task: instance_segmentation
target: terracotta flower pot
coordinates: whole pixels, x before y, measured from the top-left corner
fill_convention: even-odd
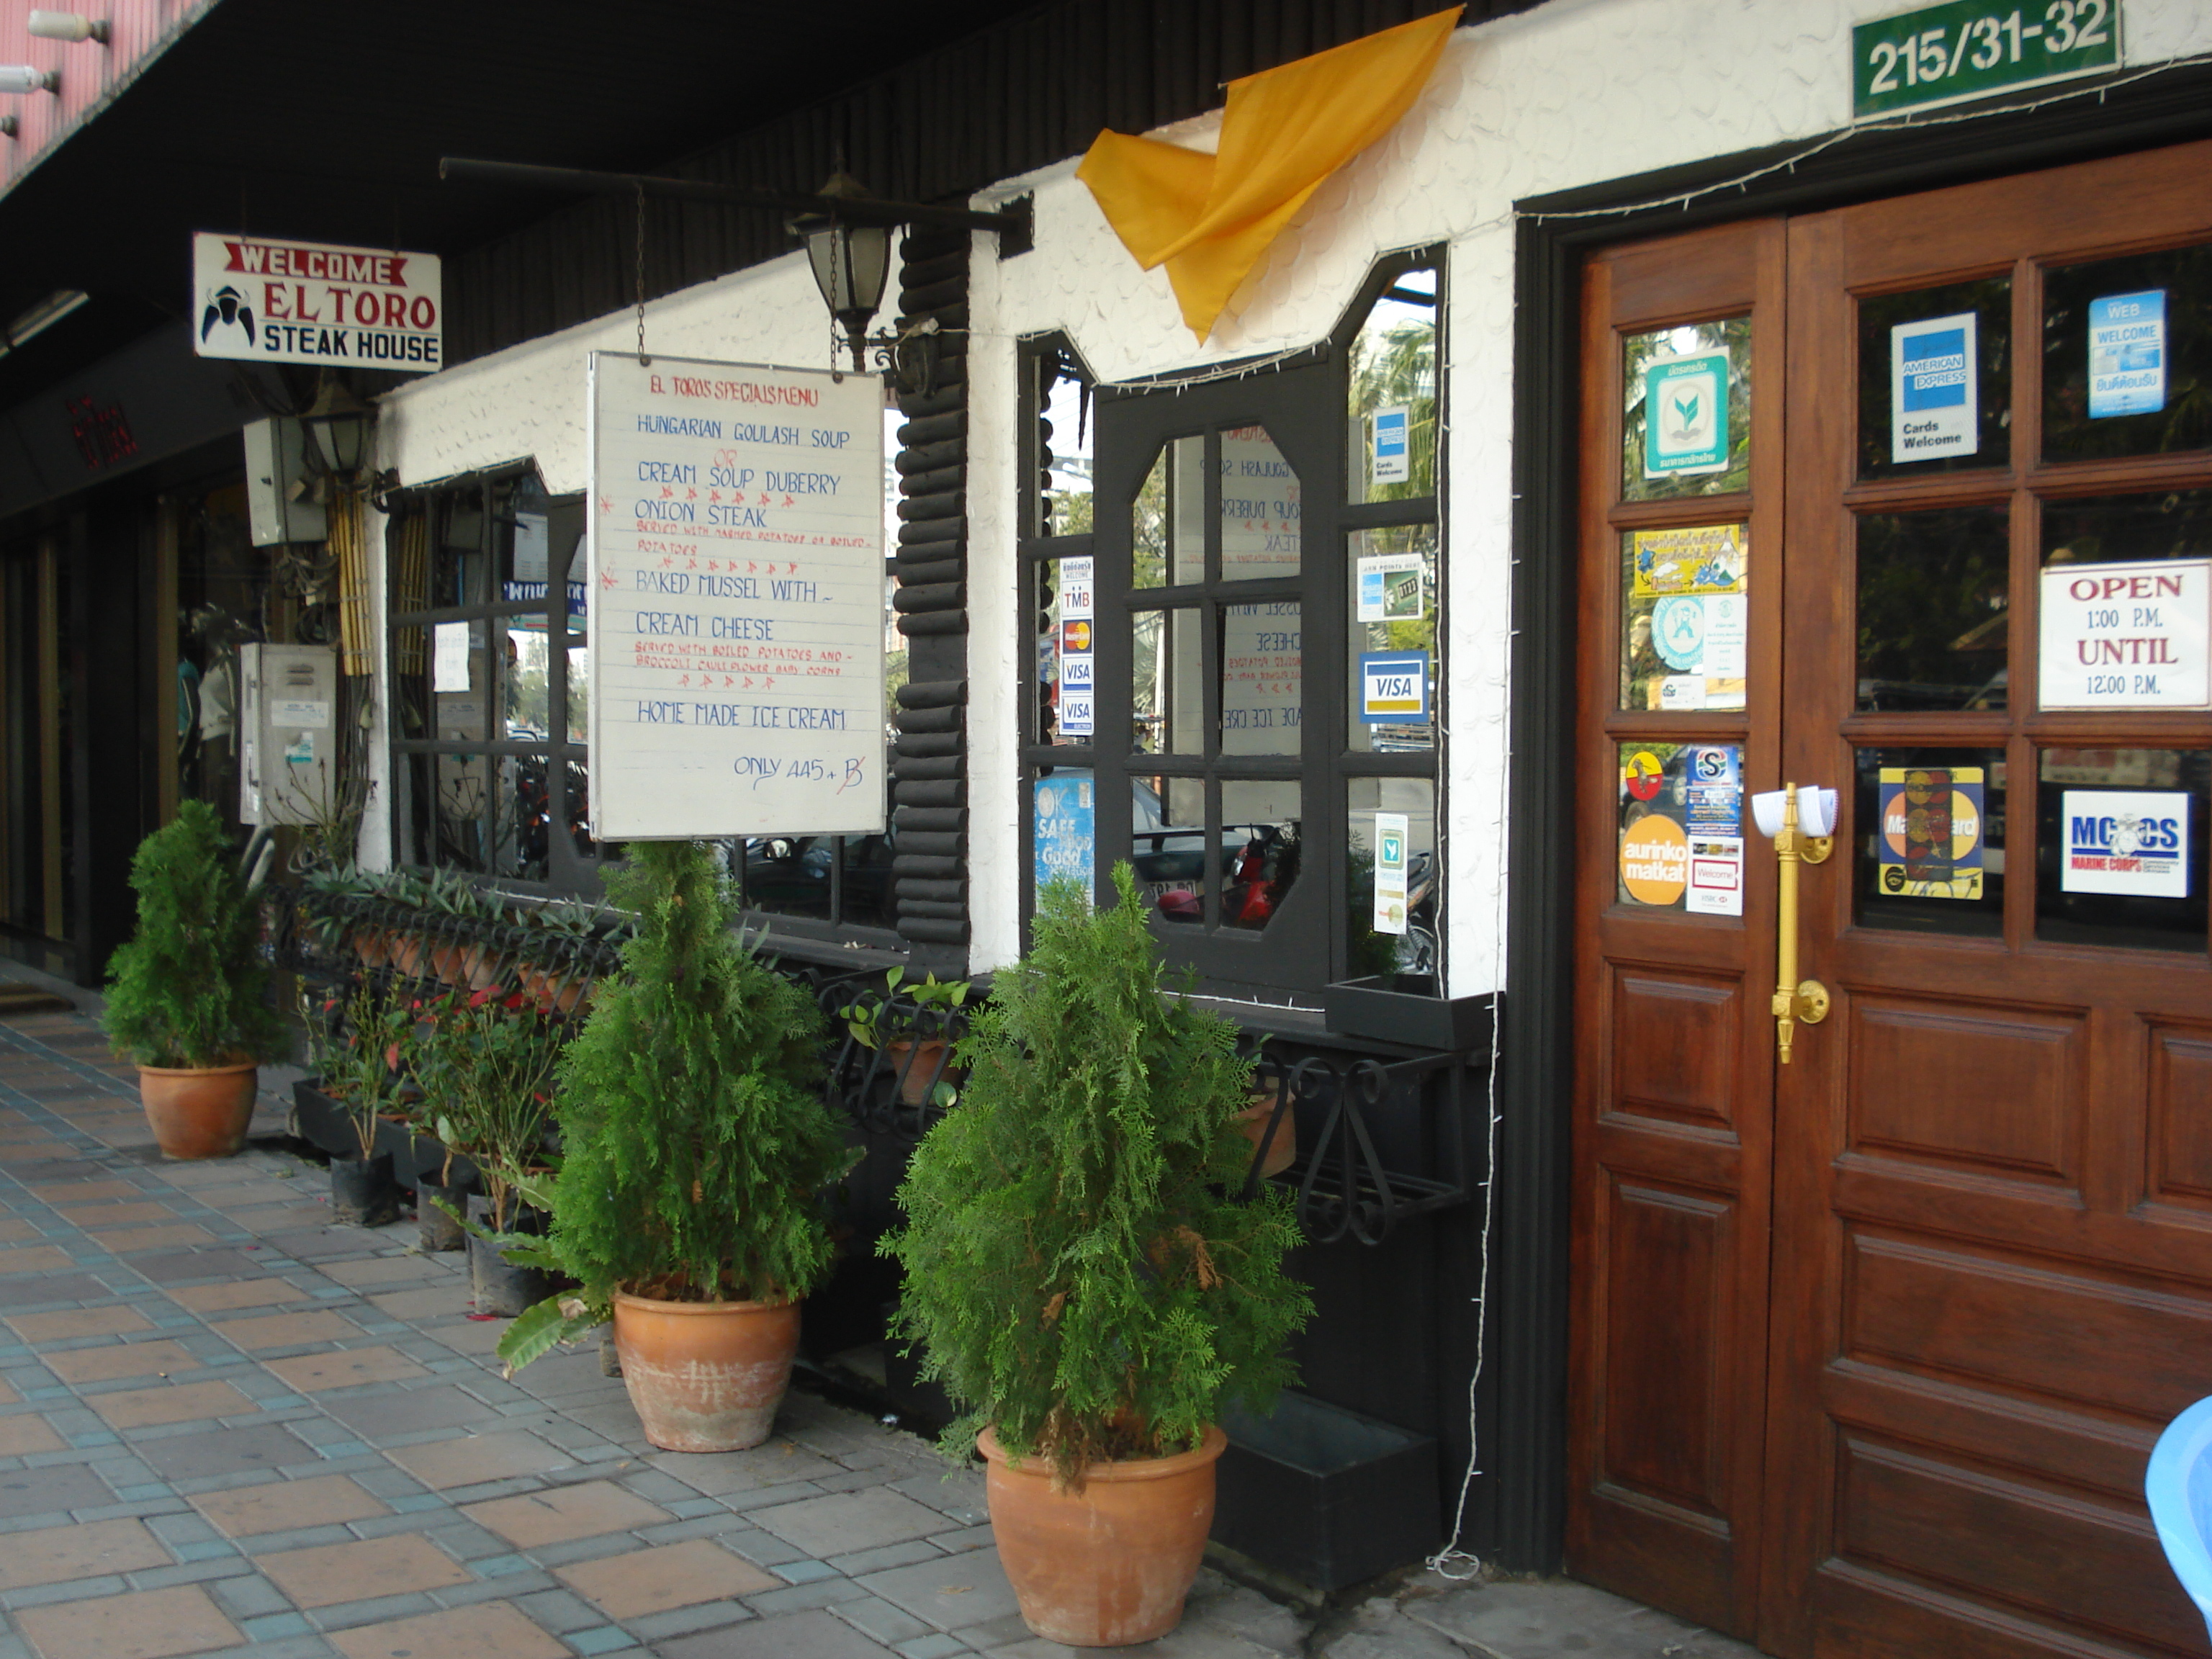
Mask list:
[[[182,1160],[229,1157],[240,1151],[254,1109],[258,1088],[258,1065],[251,1062],[217,1068],[184,1068],[139,1067],[141,1099],[163,1157]]]
[[[614,1337],[626,1385],[649,1442],[664,1449],[692,1452],[735,1451],[759,1444],[768,1437],[788,1382],[799,1335],[799,1302],[684,1303],[649,1299],[617,1291],[614,1296]]]
[[[1081,1493],[1054,1492],[1049,1466],[1011,1460],[988,1429],[978,1439],[988,1464],[987,1498],[994,1538],[1025,1623],[1038,1636],[1075,1647],[1123,1646],[1153,1640],[1176,1627],[1201,1558],[1214,1513],[1216,1466],[1228,1443],[1221,1429],[1209,1427],[1199,1449],[1169,1457],[1092,1465],[1086,1472]]]
[[[352,944],[359,960],[368,968],[385,966],[391,958],[391,940],[382,929],[363,927],[356,930],[352,934]]]
[[[1278,1099],[1273,1090],[1255,1090],[1249,1104],[1234,1115],[1238,1130],[1256,1152],[1266,1133]],[[1260,1172],[1264,1179],[1291,1167],[1297,1159],[1295,1109],[1284,1115]]]
[[[424,951],[422,939],[416,935],[396,933],[388,935],[388,956],[391,965],[404,976],[418,977]]]
[[[913,1039],[894,1038],[885,1042],[886,1059],[895,1075],[901,1076],[899,1096],[905,1105],[928,1104],[933,1080],[947,1080],[950,1077],[949,1068],[942,1079],[937,1075],[949,1043],[945,1039]],[[912,1055],[910,1065],[906,1062],[909,1050]]]

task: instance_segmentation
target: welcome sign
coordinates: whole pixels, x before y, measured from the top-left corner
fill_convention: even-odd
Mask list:
[[[347,366],[428,373],[443,366],[441,260],[434,254],[311,243],[240,234],[198,233],[193,238],[194,301],[189,321],[196,355],[208,358]]]

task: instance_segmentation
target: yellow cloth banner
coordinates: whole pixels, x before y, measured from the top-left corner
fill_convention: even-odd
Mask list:
[[[1077,171],[1124,244],[1146,270],[1165,264],[1186,324],[1204,342],[1230,297],[1289,220],[1332,173],[1383,135],[1407,112],[1432,73],[1464,7],[1455,8],[1230,83],[1218,155],[1211,155],[1139,137],[1102,131]]]

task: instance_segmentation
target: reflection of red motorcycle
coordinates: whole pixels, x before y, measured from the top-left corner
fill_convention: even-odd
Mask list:
[[[1221,920],[1224,926],[1255,929],[1263,928],[1297,878],[1300,849],[1296,823],[1254,825],[1250,836],[1229,863],[1221,892]],[[1160,895],[1157,906],[1165,920],[1195,924],[1203,921],[1203,895],[1201,891],[1177,890]]]

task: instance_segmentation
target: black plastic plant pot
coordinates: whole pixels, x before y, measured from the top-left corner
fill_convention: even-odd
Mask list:
[[[420,1249],[426,1252],[451,1252],[465,1249],[469,1240],[459,1218],[441,1206],[439,1200],[458,1210],[465,1209],[469,1195],[465,1186],[442,1187],[419,1176],[416,1188]]]
[[[380,1226],[396,1219],[398,1211],[398,1189],[394,1179],[392,1157],[386,1152],[368,1158],[332,1157],[330,1166],[332,1214],[337,1222],[362,1226]]]
[[[516,1316],[552,1293],[555,1281],[545,1270],[520,1266],[507,1261],[504,1252],[471,1232],[466,1243],[476,1312],[507,1317]],[[500,1231],[543,1236],[548,1221],[542,1213],[518,1206]],[[491,1230],[491,1200],[480,1193],[468,1197],[468,1212],[471,1222]]]

